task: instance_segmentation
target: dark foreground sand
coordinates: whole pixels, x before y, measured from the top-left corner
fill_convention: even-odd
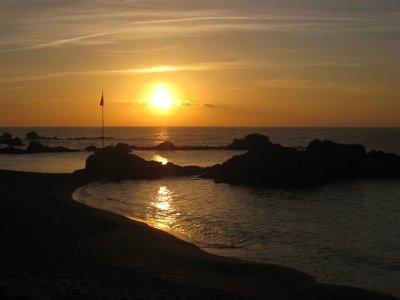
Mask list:
[[[314,278],[299,271],[277,266],[249,262],[220,257],[209,254],[192,245],[145,224],[82,205],[71,200],[71,195],[75,188],[88,182],[88,178],[79,178],[70,174],[55,175],[6,171],[0,171],[0,294],[5,293],[12,297],[26,295],[30,299],[229,299],[397,299],[390,296],[354,288],[316,283]]]

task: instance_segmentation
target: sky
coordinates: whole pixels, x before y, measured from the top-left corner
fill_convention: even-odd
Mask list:
[[[105,102],[104,113],[106,126],[393,126],[400,127],[400,0],[206,0],[198,1],[176,0],[0,0],[0,126],[97,126],[101,124],[100,98],[103,89]],[[161,86],[172,102],[167,108],[154,105],[155,93]]]

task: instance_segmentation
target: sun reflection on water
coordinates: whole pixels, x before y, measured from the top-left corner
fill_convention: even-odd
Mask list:
[[[170,229],[176,221],[176,215],[175,211],[172,206],[173,199],[174,195],[166,186],[162,186],[158,189],[157,193],[147,208],[146,219],[150,221],[153,225],[153,226],[164,229]]]
[[[152,160],[159,162],[163,163],[162,164],[162,165],[166,165],[169,161],[168,159],[158,154],[154,154],[156,155],[153,155]]]

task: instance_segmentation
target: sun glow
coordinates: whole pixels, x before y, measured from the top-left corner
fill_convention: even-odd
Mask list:
[[[158,84],[160,85],[156,85],[152,93],[151,98],[151,102],[154,107],[160,110],[166,110],[170,108],[173,104],[173,99],[172,94],[170,90],[167,85],[162,84]]]

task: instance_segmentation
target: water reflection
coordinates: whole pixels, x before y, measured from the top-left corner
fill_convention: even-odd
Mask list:
[[[166,229],[171,229],[176,221],[176,214],[174,209],[172,205],[174,195],[172,191],[171,191],[165,186],[161,186],[158,190],[156,195],[150,203],[148,207],[147,206],[146,219],[148,220],[155,226],[159,228]]]
[[[164,142],[170,140],[170,136],[168,130],[169,132],[168,128],[160,128],[158,134],[156,136],[158,141],[157,142],[159,143]]]
[[[158,154],[154,154],[156,155],[153,155],[152,160],[159,162],[163,163],[162,164],[162,165],[166,165],[169,161],[168,159]]]

